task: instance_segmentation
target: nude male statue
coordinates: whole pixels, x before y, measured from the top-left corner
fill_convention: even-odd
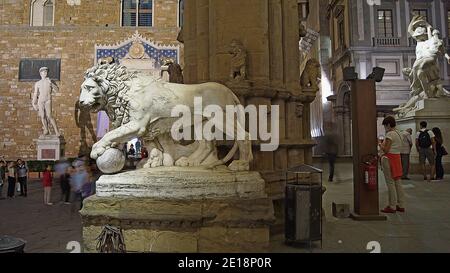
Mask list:
[[[38,70],[42,79],[35,84],[34,92],[33,97],[32,104],[34,109],[38,112],[42,122],[43,127],[44,135],[50,135],[49,124],[51,124],[55,132],[56,136],[60,136],[60,134],[55,121],[52,116],[52,93],[58,90],[58,87],[48,77],[48,73],[49,69],[46,67],[42,67]]]

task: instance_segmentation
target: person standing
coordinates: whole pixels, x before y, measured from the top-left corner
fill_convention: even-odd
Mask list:
[[[328,181],[332,183],[334,179],[335,165],[338,149],[336,140],[337,136],[331,134],[327,136],[325,136],[325,154],[329,164],[329,177]]]
[[[128,155],[134,157],[136,152],[134,148],[134,145],[132,144],[131,143],[130,148],[128,151]]]
[[[44,204],[47,205],[53,205],[53,203],[49,202],[52,200],[51,199],[52,180],[53,180],[51,169],[52,171],[52,169],[51,165],[47,165],[45,172],[44,170],[42,181],[44,189]]]
[[[412,135],[412,130],[413,129],[409,128],[407,130],[400,132],[402,139],[401,159],[403,172],[402,179],[405,180],[410,180],[408,177],[409,173],[410,163],[410,156],[411,150],[413,146]]]
[[[3,196],[3,187],[6,183],[6,168],[7,164],[3,156],[0,159],[0,199],[5,199]]]
[[[380,212],[387,213],[405,212],[404,203],[404,194],[401,182],[401,178],[403,173],[402,170],[401,158],[400,154],[402,146],[402,138],[400,134],[396,129],[396,120],[391,116],[389,116],[384,119],[382,124],[385,128],[386,134],[384,141],[379,145],[382,156],[381,157],[381,162],[382,168],[388,189],[389,201],[389,205]]]
[[[8,198],[14,198],[15,187],[16,181],[17,183],[16,170],[14,162],[9,162],[8,165],[7,169],[8,175],[8,195],[7,193]]]
[[[139,139],[138,139],[135,144],[136,150],[136,154],[138,157],[141,153],[141,143]]]
[[[436,175],[435,179],[438,180],[443,180],[444,176],[444,170],[442,162],[442,157],[447,154],[443,145],[443,137],[440,128],[436,127],[432,129],[433,134],[435,135],[436,149],[436,159],[435,163],[436,171]]]
[[[142,159],[148,158],[149,156],[147,148],[144,146],[143,148],[142,146],[142,151],[141,155]]]
[[[416,148],[419,155],[419,162],[421,166],[424,178],[424,180],[428,180],[429,182],[434,178],[435,174],[435,162],[436,154],[435,156],[436,147],[435,136],[432,131],[427,129],[427,122],[423,121],[420,124],[421,129],[417,132],[416,139]],[[430,167],[430,171],[431,173],[429,179],[428,179],[426,171],[426,160],[428,160]]]
[[[24,161],[20,159],[18,159],[17,162],[17,173],[18,181],[20,185],[20,192],[21,192],[20,196],[27,197],[27,183],[28,169]]]

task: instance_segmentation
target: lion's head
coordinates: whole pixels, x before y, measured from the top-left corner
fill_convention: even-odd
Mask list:
[[[106,111],[108,115],[113,122],[120,117],[119,123],[123,123],[122,117],[127,105],[127,103],[123,95],[130,89],[130,81],[135,77],[135,73],[130,73],[125,66],[113,63],[112,64],[101,61],[96,65],[85,72],[85,79],[81,86],[81,92],[79,100],[81,107],[85,107],[89,108],[91,112],[97,112],[102,110]]]

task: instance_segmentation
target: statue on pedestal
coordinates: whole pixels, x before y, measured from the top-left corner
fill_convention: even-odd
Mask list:
[[[85,75],[85,80],[81,86],[80,105],[88,108],[93,112],[106,111],[111,121],[114,129],[107,133],[103,138],[93,145],[91,155],[92,159],[100,159],[105,152],[111,149],[118,150],[113,153],[107,152],[113,156],[120,156],[121,152],[116,148],[136,137],[151,140],[159,151],[154,151],[153,162],[146,167],[172,167],[165,164],[174,165],[180,167],[197,167],[201,166],[211,168],[224,164],[232,159],[239,149],[240,155],[239,160],[234,160],[228,168],[234,171],[247,171],[253,158],[252,154],[250,137],[243,124],[236,118],[236,125],[230,125],[226,120],[226,128],[234,128],[234,136],[243,134],[243,139],[237,139],[228,155],[223,159],[218,160],[215,139],[213,135],[196,136],[195,141],[197,145],[196,150],[185,156],[177,157],[168,153],[177,142],[173,139],[172,130],[175,122],[180,119],[172,116],[173,109],[181,105],[189,114],[190,121],[194,121],[191,126],[201,126],[209,121],[212,117],[196,111],[195,99],[201,98],[203,105],[217,105],[223,109],[229,106],[236,106],[240,104],[239,100],[231,90],[225,86],[217,83],[208,83],[193,85],[185,85],[168,83],[149,75],[129,72],[125,66],[117,64],[100,63],[87,71]],[[115,167],[110,169],[106,167],[101,170],[107,173],[119,172]],[[184,131],[192,127],[180,127]],[[108,158],[99,161],[110,162]],[[244,117],[243,109],[239,114]],[[167,143],[165,148],[161,143]],[[185,126],[183,122],[180,126]]]
[[[410,100],[395,110],[399,116],[403,116],[415,109],[417,102],[428,98],[436,98],[450,96],[449,92],[443,88],[441,79],[440,79],[439,56],[444,56],[449,64],[450,62],[450,55],[446,53],[446,49],[443,41],[440,37],[440,32],[432,27],[423,16],[415,15],[408,28],[409,34],[417,41],[416,52],[416,60],[412,68],[407,68],[403,69],[403,74],[409,79],[411,86]]]
[[[59,90],[56,84],[49,79],[48,74],[49,69],[46,67],[41,67],[39,70],[42,79],[35,84],[34,92],[33,97],[32,104],[34,109],[38,112],[42,122],[43,128],[43,135],[50,135],[49,124],[53,127],[56,136],[60,136],[60,133],[58,129],[55,121],[52,116],[52,94]]]

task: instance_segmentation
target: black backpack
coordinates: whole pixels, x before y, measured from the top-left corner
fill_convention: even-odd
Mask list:
[[[420,132],[418,140],[420,149],[421,148],[428,148],[432,145],[432,141],[427,129],[424,131]]]

